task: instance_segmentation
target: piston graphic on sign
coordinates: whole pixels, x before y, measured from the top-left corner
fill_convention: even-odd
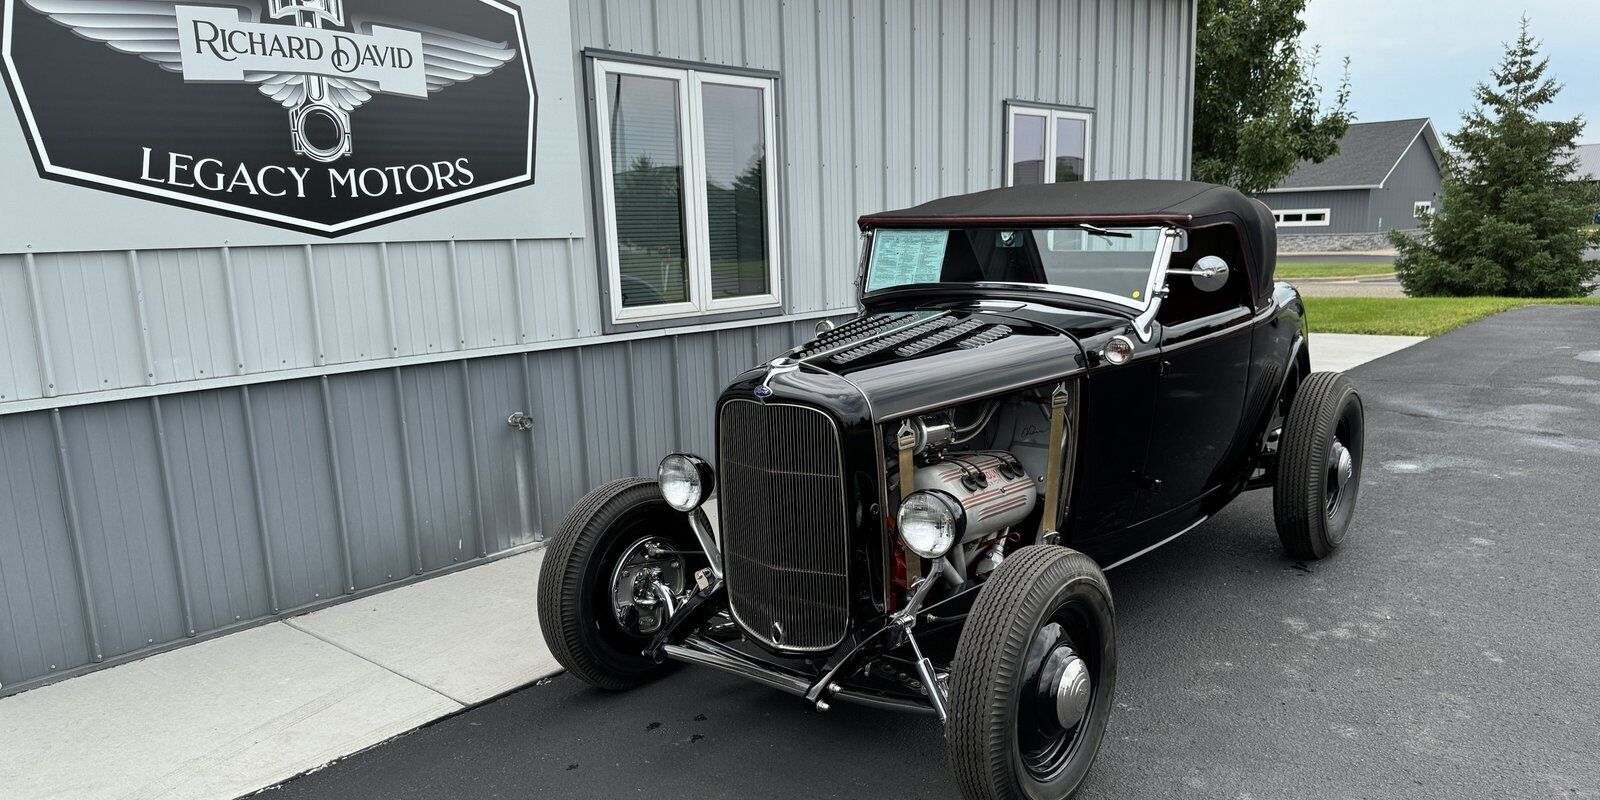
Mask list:
[[[178,2],[107,0],[22,0],[26,5],[85,39],[102,42],[114,50],[139,57],[182,75],[186,82],[247,84],[289,111],[292,152],[328,164],[353,154],[352,113],[376,95],[389,94],[423,99],[454,84],[488,74],[512,61],[518,55],[513,45],[423,26],[353,18],[347,20],[343,0],[269,0],[264,22],[261,6],[247,1],[192,6]]]
[[[331,162],[351,154],[352,150],[349,112],[328,100],[327,77],[311,75],[306,77],[306,92],[299,105],[291,109],[291,140],[294,152],[320,162]],[[273,19],[292,18],[298,27],[321,29],[324,21],[342,29],[344,25],[343,0],[270,0],[269,14]],[[325,138],[320,143],[308,129],[324,121],[332,128],[324,133]]]

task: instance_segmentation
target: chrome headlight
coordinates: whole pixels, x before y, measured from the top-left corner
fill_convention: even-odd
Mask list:
[[[714,471],[709,463],[695,455],[674,453],[665,457],[660,464],[658,471],[658,482],[665,501],[676,510],[687,512],[700,507],[710,495],[714,487]]]
[[[945,491],[923,490],[912,493],[902,502],[897,515],[898,531],[906,546],[914,553],[925,558],[934,559],[943,557],[963,534],[966,523],[965,511],[957,499]]]

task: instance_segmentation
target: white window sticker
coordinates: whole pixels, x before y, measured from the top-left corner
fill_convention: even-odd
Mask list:
[[[941,276],[949,232],[945,230],[880,230],[875,234],[872,263],[867,289],[869,291],[911,284],[939,282]]]

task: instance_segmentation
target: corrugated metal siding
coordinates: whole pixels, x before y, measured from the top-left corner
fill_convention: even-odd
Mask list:
[[[20,255],[0,255],[0,383],[0,414],[7,403],[106,391],[433,354],[461,352],[593,335],[600,330],[600,302],[585,240],[554,240],[364,244]]]
[[[588,488],[617,476],[650,473],[663,453],[678,449],[712,453],[712,411],[716,394],[734,375],[808,337],[811,323],[797,322],[270,383],[0,416],[0,691],[8,694],[88,663],[131,656],[197,635],[312,607],[344,596],[536,542]],[[505,421],[516,410],[535,418],[533,432],[517,433]]]
[[[746,0],[610,1],[574,4],[578,44],[779,72],[787,311],[800,314],[852,306],[858,239],[853,223],[858,214],[997,185],[1001,176],[1003,102],[1012,99],[1094,108],[1095,178],[1185,176],[1191,4],[1182,0],[808,1]],[[0,414],[8,403],[108,391],[473,350],[594,335],[602,331],[598,281],[588,239],[422,242],[0,256]]]
[[[1369,214],[1370,190],[1345,190],[1341,191],[1265,193],[1256,197],[1275,210],[1319,209],[1326,208],[1330,210],[1330,223],[1327,227],[1305,226],[1278,227],[1279,234],[1335,234],[1372,232]]]
[[[569,343],[602,332],[599,279],[589,239],[418,242],[0,256],[0,606],[0,693],[17,691],[94,663],[116,661],[534,543],[591,487],[618,475],[647,474],[668,449],[712,452],[713,401],[730,376],[808,336],[810,320]],[[1011,99],[1094,108],[1094,177],[1183,177],[1186,173],[1192,1],[1184,0],[849,0],[603,0],[572,4],[579,45],[778,71],[787,311],[812,314],[853,307],[857,214],[998,185],[1004,101]],[[515,433],[504,421],[515,410],[534,417],[533,433]]]
[[[1414,203],[1428,200],[1437,206],[1442,186],[1440,169],[1426,143],[1419,136],[1401,158],[1381,189],[1373,191],[1370,214],[1373,230],[1412,229],[1420,227],[1420,221],[1414,215]]]
[[[778,72],[781,98],[779,126],[784,169],[785,299],[791,313],[848,307],[852,303],[858,239],[853,220],[862,213],[913,204],[945,195],[991,188],[1001,182],[1003,102],[1014,99],[1094,109],[1094,178],[1181,178],[1187,175],[1192,4],[1183,0],[913,0],[658,0],[650,2],[610,0],[574,4],[575,34],[580,46]]]

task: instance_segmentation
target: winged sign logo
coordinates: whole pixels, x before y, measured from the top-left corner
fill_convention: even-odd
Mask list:
[[[292,152],[322,163],[332,163],[353,154],[351,114],[380,93],[424,99],[455,84],[489,74],[516,59],[517,49],[510,44],[415,24],[397,24],[380,19],[346,18],[343,0],[269,0],[265,9],[255,3],[230,0],[201,4],[167,0],[21,0],[27,6],[83,38],[152,63],[191,82],[252,84],[264,97],[288,110]]]

